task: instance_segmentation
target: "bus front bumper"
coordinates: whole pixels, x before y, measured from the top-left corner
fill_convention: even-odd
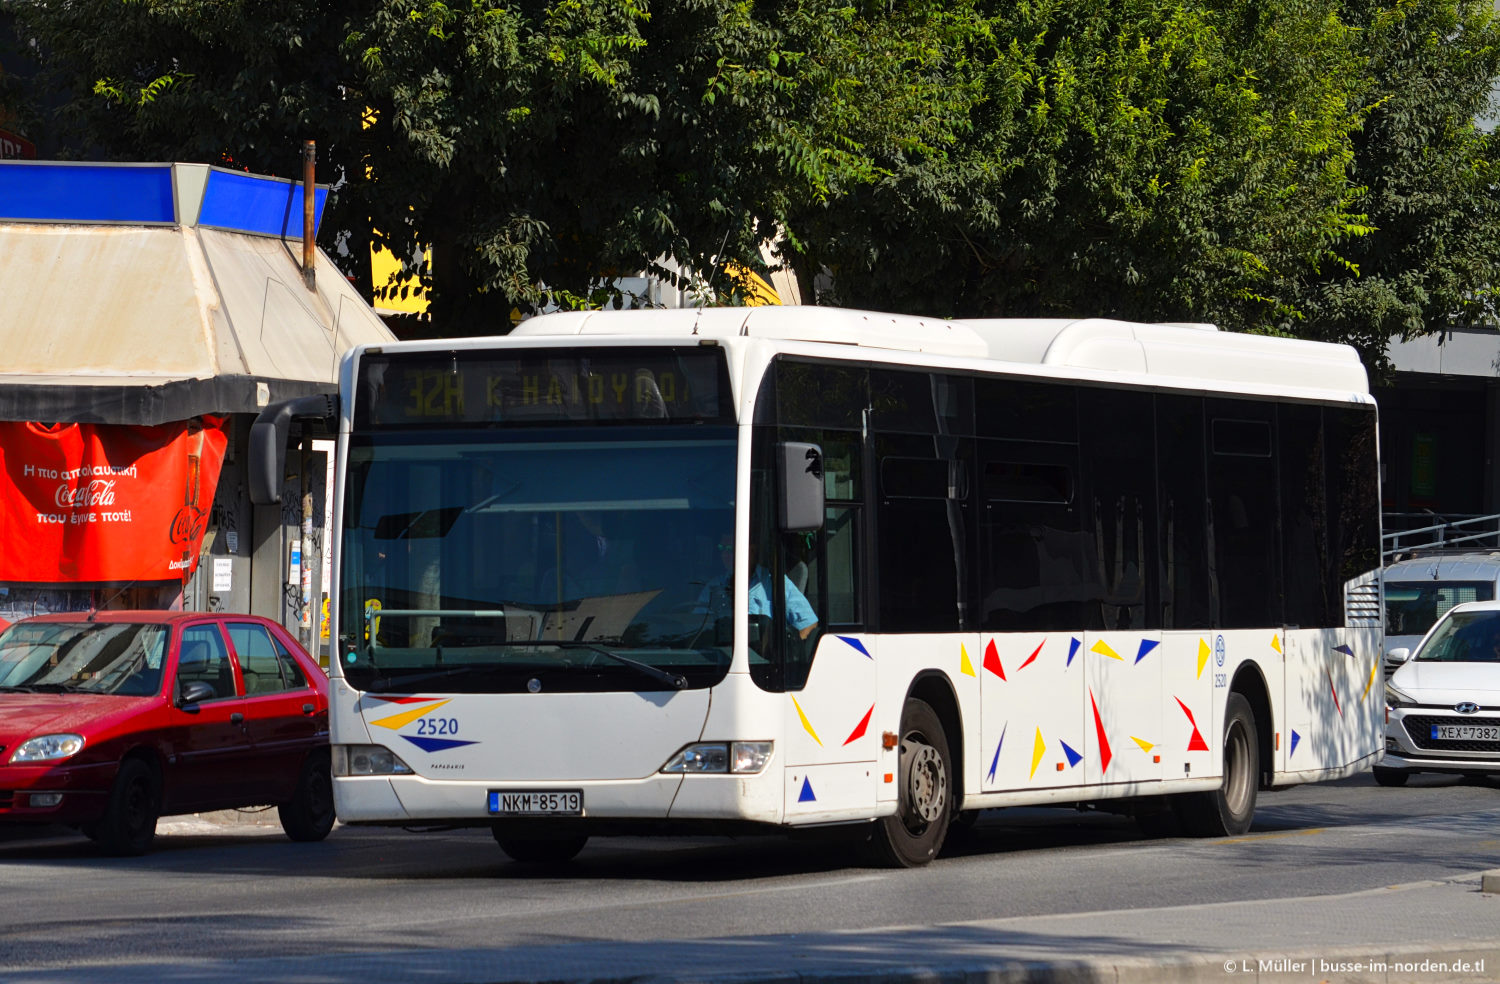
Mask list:
[[[343,823],[394,824],[472,824],[509,819],[516,816],[491,812],[491,793],[581,793],[583,820],[719,820],[777,824],[782,822],[781,772],[772,769],[753,775],[708,774],[682,775],[657,774],[638,779],[559,782],[493,782],[473,780],[437,780],[415,775],[379,776],[337,776],[333,781],[336,812]],[[540,815],[562,818],[567,814]]]

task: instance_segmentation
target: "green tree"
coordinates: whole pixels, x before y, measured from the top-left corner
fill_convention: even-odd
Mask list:
[[[684,0],[654,8],[626,0],[499,3],[486,0],[361,0],[331,4],[294,0],[75,0],[26,7],[23,28],[39,40],[55,86],[72,93],[61,114],[72,152],[116,159],[228,160],[256,171],[296,175],[299,140],[313,137],[337,193],[325,227],[344,231],[350,256],[362,261],[371,237],[400,256],[433,245],[432,302],[438,332],[504,331],[512,309],[597,303],[607,279],[647,268],[669,277],[684,269],[710,274],[726,259],[755,264],[760,243],[784,226],[790,203],[826,198],[837,176],[858,168],[858,153],[795,116],[814,86],[843,84],[820,61],[786,45],[785,19],[805,42],[835,39],[842,14],[794,6],[762,13],[748,1]]]
[[[1269,328],[1288,317],[1285,286],[1362,230],[1345,174],[1358,121],[1359,74],[1348,34],[1331,10],[1317,5],[1233,2],[1220,5],[1148,0],[1101,4],[1080,0],[1041,0],[997,6],[948,58],[952,71],[981,89],[961,138],[938,154],[904,147],[876,153],[881,175],[797,218],[809,260],[832,269],[835,301],[959,316],[1091,315],[1170,320],[1214,320],[1236,328]]]
[[[23,29],[39,40],[54,86],[71,93],[58,116],[73,152],[116,159],[226,160],[262,172],[297,175],[299,140],[313,137],[337,193],[324,228],[338,230],[360,282],[372,239],[402,256],[432,245],[434,333],[505,331],[512,309],[608,303],[610,278],[647,269],[667,278],[697,270],[732,294],[733,280],[714,273],[727,261],[756,265],[761,244],[774,236],[807,285],[826,269],[825,302],[952,316],[1092,315],[1215,322],[1229,328],[1354,341],[1378,365],[1386,339],[1491,317],[1497,230],[1491,137],[1474,126],[1497,72],[1494,17],[1483,0],[974,0],[823,4],[808,0],[691,0],[647,7],[646,0],[124,0],[73,0],[20,7]]]
[[[1397,0],[1393,3],[1355,1],[1342,4],[1345,21],[1358,29],[1356,46],[1367,82],[1364,125],[1355,135],[1350,181],[1364,192],[1358,203],[1374,232],[1347,243],[1341,250],[1349,265],[1326,266],[1295,286],[1290,303],[1304,314],[1299,334],[1356,344],[1371,366],[1384,367],[1386,343],[1452,327],[1495,325],[1495,288],[1500,282],[1500,198],[1497,193],[1496,137],[1476,120],[1495,117],[1494,88],[1500,73],[1500,23],[1489,0]]]

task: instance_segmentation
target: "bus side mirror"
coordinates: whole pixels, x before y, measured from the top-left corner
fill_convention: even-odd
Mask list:
[[[248,491],[251,502],[257,505],[271,505],[280,503],[284,475],[288,432],[293,419],[323,419],[326,426],[337,418],[337,397],[317,395],[277,403],[260,412],[251,428],[248,446]]]
[[[811,531],[821,529],[824,524],[824,509],[823,455],[818,445],[801,442],[783,442],[778,445],[778,463],[780,467],[779,526],[783,532]]]

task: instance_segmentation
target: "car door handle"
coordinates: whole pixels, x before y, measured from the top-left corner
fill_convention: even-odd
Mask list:
[[[233,712],[230,716],[230,723],[238,725],[244,723],[244,715],[239,712]]]
[[[308,703],[302,704],[302,711],[304,715],[310,716],[315,713],[315,708],[314,704]]]

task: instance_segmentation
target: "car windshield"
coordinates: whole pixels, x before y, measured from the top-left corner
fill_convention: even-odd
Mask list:
[[[1440,617],[1450,609],[1461,603],[1494,600],[1494,585],[1490,581],[1416,581],[1412,582],[1388,582],[1385,586],[1386,633],[1390,635],[1403,636],[1424,635]]]
[[[1420,648],[1414,658],[1420,661],[1443,662],[1500,662],[1500,611],[1453,612],[1442,622]]]
[[[21,622],[11,625],[0,637],[0,691],[81,692],[145,697],[160,692],[163,665],[169,631],[165,625],[109,622]]]
[[[728,620],[717,618],[704,601],[712,581],[726,578],[720,543],[733,531],[735,433],[727,427],[699,426],[690,428],[541,429],[379,434],[350,444],[341,556],[340,660],[345,678],[360,689],[382,692],[520,692],[537,685],[549,691],[644,690],[707,686],[722,678],[729,664]]]

